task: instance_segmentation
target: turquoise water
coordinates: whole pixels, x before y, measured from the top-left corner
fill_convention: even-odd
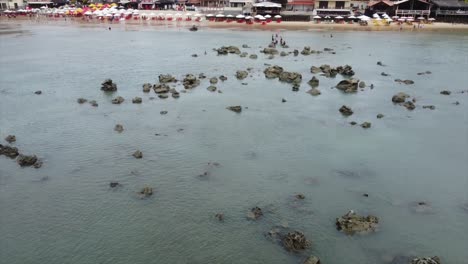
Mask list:
[[[325,263],[387,263],[394,255],[440,256],[444,263],[463,264],[468,258],[468,213],[461,208],[468,200],[468,93],[459,92],[467,89],[468,48],[466,35],[398,32],[334,32],[306,31],[280,32],[293,50],[308,45],[314,49],[333,48],[337,53],[269,59],[258,51],[269,43],[272,31],[232,31],[201,28],[197,33],[175,27],[143,27],[114,25],[111,32],[103,26],[64,26],[24,23],[17,26],[25,33],[0,36],[0,137],[15,133],[20,152],[37,155],[45,161],[41,169],[21,168],[12,160],[0,156],[0,263],[300,263],[304,256],[317,255]],[[216,85],[223,93],[208,93],[208,79],[178,99],[159,100],[154,93],[144,94],[141,87],[146,82],[155,83],[159,74],[170,73],[181,79],[186,73],[203,73],[209,77],[226,75],[229,79]],[[356,73],[355,77],[375,86],[353,94],[344,94],[333,88],[342,78],[328,79],[319,75],[321,95],[314,98],[307,93],[311,67],[327,63],[333,66],[351,64]],[[379,232],[364,236],[347,236],[335,230],[334,220],[351,209],[363,214],[373,214],[381,219]],[[291,254],[264,237],[265,232],[279,224],[304,232],[313,246],[301,255]],[[299,92],[292,92],[290,85],[263,78],[264,63],[280,65],[288,70],[302,72],[303,81]],[[226,45],[248,44],[251,48],[241,50],[260,55],[257,60],[230,55],[219,56],[211,49]],[[393,104],[390,97],[397,92],[405,92],[417,98],[414,112]],[[100,82],[111,77],[118,85],[118,91],[113,97],[100,92]],[[246,214],[254,205],[265,209],[264,217],[258,221],[247,221]],[[412,212],[411,203],[423,200],[431,205],[432,212],[424,214]],[[144,186],[152,186],[155,194],[149,199],[140,200],[137,193]],[[241,82],[235,78],[235,71],[253,68],[249,77]],[[346,119],[337,111],[344,104],[351,106],[355,113]],[[78,97],[97,100],[99,108],[75,103]],[[239,115],[224,109],[231,104],[248,107]],[[348,121],[372,122],[371,129],[349,126]],[[415,84],[407,86],[393,82],[395,78],[415,80]],[[121,106],[109,102],[117,94],[127,99]],[[303,203],[294,203],[293,195],[303,193],[306,197]],[[135,95],[144,98],[141,106],[130,103]],[[144,153],[142,160],[130,156],[138,148]],[[110,181],[119,181],[123,186],[114,190],[109,187]],[[112,130],[118,122],[126,129],[120,134]],[[221,224],[213,216],[220,211],[226,215]],[[445,89],[453,91],[448,97],[438,93]],[[436,110],[422,109],[422,105],[436,105]],[[220,162],[220,167],[209,166],[208,162]],[[382,119],[375,118],[378,112],[386,116]],[[432,74],[416,75],[428,69]],[[42,90],[43,95],[34,95],[35,90]],[[207,170],[209,177],[198,177]],[[387,66],[376,66],[380,60]]]

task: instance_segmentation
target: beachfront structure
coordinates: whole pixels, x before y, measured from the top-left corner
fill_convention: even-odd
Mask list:
[[[311,11],[314,9],[315,1],[316,0],[288,0],[287,4],[286,5],[286,10],[295,11]]]
[[[33,8],[39,8],[44,6],[51,7],[59,7],[64,5],[67,4],[67,0],[27,0],[27,3],[28,7]]]
[[[450,0],[432,0],[433,7],[432,8],[434,16],[439,20],[454,22],[468,22],[468,1]]]
[[[2,10],[11,9],[18,9],[23,7],[26,6],[27,2],[26,0],[0,0],[0,7]]]
[[[351,1],[349,0],[335,1],[321,0],[317,0],[319,1],[315,1],[315,8],[318,9],[338,9],[336,10],[345,9],[350,9],[351,5]]]
[[[229,2],[229,6],[232,7],[243,7],[247,5],[248,7],[248,5],[252,5],[256,2],[253,0],[230,0]]]
[[[418,17],[423,16],[428,17],[431,12],[431,8],[432,4],[425,0],[403,0],[397,1],[381,0],[376,1],[370,1],[367,8],[366,13],[367,15],[371,15],[375,13],[380,14],[384,14],[401,16],[410,17]]]
[[[229,0],[201,0],[200,2],[200,6],[207,7],[222,7],[229,6]]]
[[[271,2],[259,2],[261,3],[257,3],[253,4],[253,12],[257,14],[264,15],[279,15],[281,11],[282,5],[277,3]]]

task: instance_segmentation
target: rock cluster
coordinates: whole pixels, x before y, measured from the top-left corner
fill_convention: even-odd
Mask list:
[[[290,72],[284,71],[279,75],[279,79],[280,81],[295,84],[300,84],[302,80],[302,76],[300,73],[296,72]]]
[[[241,113],[242,111],[242,107],[240,106],[231,106],[227,107],[227,109],[237,113]]]
[[[437,256],[433,256],[435,257],[425,257],[415,258],[411,260],[410,264],[441,264],[441,261],[439,257]]]
[[[265,77],[269,79],[279,78],[280,74],[285,70],[281,67],[276,65],[268,67],[264,70]]]
[[[351,108],[345,105],[343,105],[339,110],[340,113],[345,116],[349,116],[353,114],[353,112]]]
[[[110,79],[106,79],[101,85],[101,90],[107,92],[113,92],[117,91],[117,84],[115,83]]]
[[[150,197],[153,193],[153,189],[151,187],[147,187],[147,186],[143,188],[139,193],[141,197],[141,198],[145,198]]]
[[[16,158],[19,154],[18,149],[15,147],[8,146],[0,144],[0,155],[4,155],[12,159]]]
[[[336,225],[337,229],[349,235],[353,235],[357,233],[363,233],[374,232],[378,225],[379,221],[377,217],[370,215],[366,217],[357,215],[354,211],[351,210],[346,214],[336,219]]]
[[[226,55],[230,53],[233,54],[240,54],[241,52],[239,48],[235,46],[223,46],[220,48],[216,49],[218,55]]]
[[[5,142],[6,141],[11,144],[12,143],[16,141],[16,136],[14,135],[9,135],[5,138]]]
[[[396,94],[392,97],[392,102],[403,106],[409,110],[414,110],[415,108],[413,101],[405,101],[410,97],[408,94],[401,92]]]
[[[187,74],[183,80],[183,85],[185,89],[192,89],[196,87],[200,84],[200,80],[195,76],[192,74]]]
[[[124,102],[126,100],[123,98],[124,97],[118,96],[112,100],[112,104],[120,104]]]
[[[295,252],[304,250],[310,246],[310,242],[308,241],[303,233],[298,231],[292,231],[294,232],[290,232],[286,235],[284,237],[282,240],[283,245],[286,250]]]
[[[352,68],[351,66],[347,65],[343,66],[339,66],[335,68],[334,68],[327,64],[324,64],[319,67],[313,66],[311,67],[310,71],[315,74],[320,72],[325,76],[329,78],[334,78],[338,74],[349,77],[354,75],[355,73]]]
[[[350,79],[346,79],[339,82],[336,86],[336,88],[346,93],[354,93],[358,91],[359,80],[357,79],[352,78]]]
[[[255,220],[259,219],[259,218],[264,215],[263,214],[262,209],[258,207],[255,207],[253,208],[248,212],[247,217],[248,219]]]
[[[236,78],[240,80],[241,80],[245,79],[248,75],[248,73],[249,72],[240,70],[236,72]]]
[[[160,83],[164,83],[177,82],[176,78],[173,76],[169,74],[162,74],[158,76],[158,78]]]
[[[414,81],[410,80],[407,80],[395,79],[395,82],[397,82],[401,84],[405,84],[408,85],[414,84]]]

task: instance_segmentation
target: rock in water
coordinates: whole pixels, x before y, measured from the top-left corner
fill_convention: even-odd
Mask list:
[[[369,122],[365,122],[361,124],[362,129],[363,128],[367,128],[366,129],[371,127],[371,123]]]
[[[353,114],[353,112],[351,108],[347,106],[343,105],[339,110],[339,112],[345,116],[349,116]]]
[[[288,53],[284,51],[281,51],[280,56],[282,56],[283,57],[288,55]]]
[[[218,79],[215,77],[211,78],[210,79],[210,84],[217,84],[218,83]]]
[[[421,107],[424,109],[436,110],[434,109],[437,108],[433,105],[425,105]]]
[[[37,95],[43,94],[42,93],[42,91],[40,90],[33,92]]]
[[[320,90],[318,90],[317,88],[313,88],[308,91],[306,92],[312,95],[313,96],[317,96],[321,94]]]
[[[90,103],[90,105],[94,107],[98,107],[98,103],[94,100],[92,100],[88,103]]]
[[[411,260],[410,264],[441,264],[441,261],[439,257],[437,256],[433,256],[435,257],[429,257],[415,258]]]
[[[290,83],[297,84],[301,83],[302,79],[302,75],[300,73],[294,72],[289,72],[283,71],[279,76],[279,80],[285,82]]]
[[[263,213],[261,209],[262,208],[257,207],[252,208],[249,212],[248,211],[247,218],[253,220],[258,220],[262,215],[263,217]]]
[[[305,46],[301,52],[302,55],[310,55],[311,53],[311,48],[307,46],[306,47]]]
[[[119,186],[121,185],[117,182],[110,182],[109,186],[112,188],[114,188]]]
[[[218,213],[214,216],[219,220],[217,221],[224,221],[224,214],[222,213]]]
[[[377,117],[379,119],[383,118],[385,116],[382,114],[377,114],[376,118]]]
[[[294,198],[301,200],[305,199],[305,196],[302,194],[298,194],[294,196],[296,197]]]
[[[283,68],[279,66],[275,65],[269,67],[264,70],[265,77],[269,79],[278,78],[283,71]]]
[[[87,99],[82,98],[78,98],[77,101],[79,104],[83,104],[87,102]]]
[[[322,71],[321,68],[314,66],[312,66],[310,70],[312,74],[313,72],[313,74],[320,73]]]
[[[274,55],[278,54],[278,50],[274,48],[264,48],[264,50],[262,52],[265,54]]]
[[[117,85],[110,79],[106,79],[101,85],[101,90],[107,92],[113,92],[117,91]]]
[[[245,79],[248,75],[248,72],[246,71],[237,71],[236,74],[236,78],[240,80],[241,80]]]
[[[132,155],[133,156],[137,159],[141,159],[143,157],[143,153],[140,151],[139,150],[135,151]]]
[[[120,124],[116,124],[114,128],[114,132],[115,131],[120,133],[123,132],[124,128],[122,127],[124,126]]]
[[[445,95],[450,95],[451,93],[451,92],[447,90],[444,90],[440,92],[440,94]]]
[[[150,187],[145,187],[138,193],[140,194],[142,198],[146,198],[152,195],[153,193],[153,189]]]
[[[255,54],[252,54],[248,57],[251,59],[256,59],[259,57]]]
[[[241,113],[242,111],[242,107],[240,106],[230,106],[228,107],[227,108],[227,109],[233,111],[237,113]]]
[[[9,135],[5,138],[5,142],[6,141],[11,144],[11,143],[16,142],[16,136],[14,135]]]
[[[408,101],[404,103],[403,102],[403,106],[407,108],[409,110],[414,110],[415,108],[415,106],[413,102],[409,101]]]
[[[365,82],[363,81],[362,80],[359,84],[359,88],[365,88],[366,86]]]
[[[239,56],[242,58],[244,58],[248,56],[248,53],[246,52],[242,52]]]
[[[30,166],[34,165],[38,160],[36,156],[34,155],[31,156],[25,155],[20,154],[17,159],[17,162],[21,167]]]
[[[224,46],[216,50],[219,56],[220,55],[226,55],[230,53],[233,54],[240,54],[241,52],[239,48],[235,46]]]
[[[353,79],[348,79],[340,81],[336,86],[336,88],[347,93],[353,93],[357,92],[358,88],[359,80],[357,79],[351,78]]]
[[[142,98],[140,97],[136,97],[132,99],[132,103],[137,104],[141,104],[142,102]]]
[[[320,259],[318,257],[314,256],[311,256],[307,258],[303,263],[304,264],[321,264]]]
[[[283,98],[282,99],[282,103],[288,102],[287,101],[287,100]]]
[[[149,93],[152,87],[153,86],[149,83],[145,83],[144,85],[143,83],[143,92],[145,93]]]
[[[191,89],[196,87],[200,84],[200,80],[195,76],[191,74],[187,74],[183,80],[183,84],[185,89]]]
[[[160,83],[164,83],[177,82],[176,78],[173,76],[169,74],[166,75],[162,74],[158,77]]]
[[[283,238],[282,243],[285,249],[289,251],[293,251],[296,252],[304,250],[310,246],[310,242],[308,241],[303,233],[298,231],[294,231],[289,233]]]
[[[211,92],[215,92],[217,89],[217,87],[212,85],[211,85],[206,89]]]
[[[120,96],[118,96],[112,100],[112,104],[120,104],[124,102],[124,98]]]
[[[312,78],[308,83],[311,87],[317,87],[319,85],[319,81],[314,75]]]
[[[350,210],[348,213],[341,217],[336,219],[336,226],[338,230],[342,231],[348,235],[353,235],[357,233],[366,233],[373,232],[376,230],[379,221],[377,217],[370,215],[366,217],[357,215],[354,211]]]
[[[163,83],[159,83],[161,84],[156,84],[153,86],[153,90],[154,90],[156,94],[160,94],[169,92],[170,88],[167,84]]]
[[[219,79],[224,82],[225,81],[227,80],[227,77],[223,75],[219,76]]]
[[[392,97],[392,102],[397,103],[401,103],[405,102],[408,97],[409,99],[409,95],[405,93],[401,92],[397,94]]]
[[[0,155],[4,155],[12,159],[16,158],[19,154],[18,149],[16,147],[12,147],[0,144]]]

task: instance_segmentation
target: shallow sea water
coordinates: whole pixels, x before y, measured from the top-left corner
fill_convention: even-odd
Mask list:
[[[394,255],[441,256],[443,263],[468,264],[468,213],[461,208],[468,200],[468,92],[468,76],[468,36],[459,34],[392,32],[335,32],[305,31],[279,32],[294,50],[310,45],[314,49],[333,48],[337,54],[279,57],[269,60],[259,50],[267,45],[273,32],[203,29],[197,32],[175,27],[142,27],[114,25],[111,32],[105,26],[59,26],[51,24],[32,25],[25,23],[17,27],[29,33],[0,35],[0,137],[16,134],[16,146],[24,153],[37,155],[45,161],[41,169],[22,168],[6,157],[0,156],[0,263],[114,263],[300,263],[306,255],[318,255],[324,263],[387,263]],[[328,79],[319,75],[321,95],[315,98],[307,94],[311,66],[351,64],[358,78],[376,87],[347,95],[331,88],[344,78]],[[203,73],[208,77],[197,88],[182,94],[179,99],[158,99],[154,92],[143,94],[142,83],[155,83],[159,74],[170,73],[181,79],[186,73]],[[351,209],[361,214],[373,214],[381,219],[379,232],[363,236],[346,236],[335,229],[334,220]],[[302,255],[292,254],[265,238],[264,234],[278,224],[303,231],[313,246]],[[290,85],[263,77],[265,62],[303,73],[303,81],[299,92],[292,92]],[[241,50],[259,55],[257,60],[230,55],[218,57],[212,49],[225,45],[240,46],[247,43],[251,48]],[[414,112],[393,104],[390,97],[397,92],[406,92],[417,99]],[[208,78],[225,74],[229,80],[217,84],[223,94],[207,92]],[[118,85],[118,92],[109,96],[100,91],[100,82],[111,77]],[[247,221],[246,214],[254,205],[265,209],[264,217],[258,221]],[[429,202],[433,212],[426,214],[412,212],[411,204],[418,201]],[[143,201],[136,193],[144,186],[154,187],[154,196]],[[235,79],[235,71],[253,67],[250,77],[242,81]],[[351,106],[355,113],[346,119],[337,110],[344,104]],[[99,108],[75,103],[79,97],[98,101]],[[373,122],[370,130],[348,125],[348,121]],[[249,107],[239,114],[224,109],[231,104]],[[109,102],[117,94],[127,99],[121,106]],[[415,80],[415,85],[404,85],[393,82],[395,78]],[[299,192],[305,195],[304,203],[294,203],[293,196]],[[143,159],[137,160],[131,155],[138,148],[144,153]],[[125,131],[120,134],[112,130],[117,123],[123,124]],[[141,106],[130,102],[135,95],[144,98]],[[220,223],[213,216],[218,212],[225,213],[225,221]],[[110,189],[110,181],[119,181],[123,187]],[[436,110],[421,109],[426,104],[436,105]],[[453,91],[448,97],[438,93],[445,89]],[[210,167],[207,162],[220,162],[220,167]],[[207,177],[199,178],[204,171],[210,171]],[[375,118],[378,112],[386,116],[382,119]],[[428,69],[432,74],[416,75]],[[34,95],[35,90],[42,90],[43,95]],[[376,66],[380,60],[387,66]]]

